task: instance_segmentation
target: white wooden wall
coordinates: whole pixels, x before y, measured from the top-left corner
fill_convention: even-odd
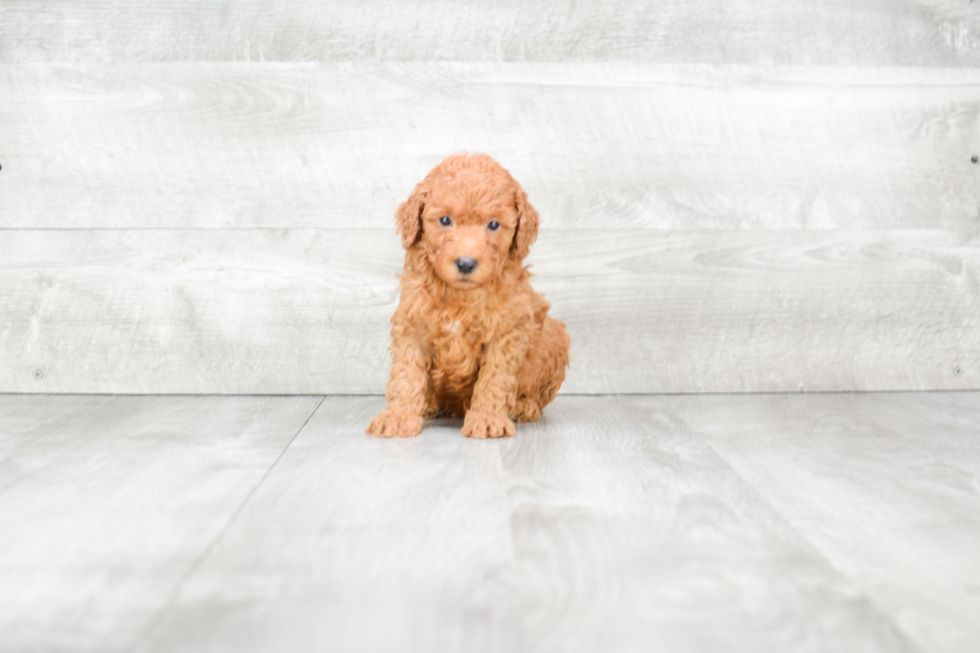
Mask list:
[[[971,160],[980,154],[980,1],[775,1],[461,2],[148,1],[144,2],[0,1],[0,392],[225,393],[382,393],[386,377],[388,320],[396,302],[401,253],[392,225],[393,209],[440,158],[460,150],[487,151],[515,174],[542,215],[542,231],[530,258],[540,288],[572,332],[573,362],[564,391],[586,393],[980,389],[980,165]]]

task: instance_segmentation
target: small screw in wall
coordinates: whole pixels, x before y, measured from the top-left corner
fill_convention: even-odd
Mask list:
[[[958,367],[955,367],[953,371],[955,376],[960,376],[962,375],[962,371],[961,367],[957,366]]]
[[[36,380],[40,380],[42,379],[44,375],[42,371],[40,370],[35,370],[33,373],[33,378]]]
[[[979,160],[977,155],[973,155],[971,158],[971,162],[974,164],[977,164]]]

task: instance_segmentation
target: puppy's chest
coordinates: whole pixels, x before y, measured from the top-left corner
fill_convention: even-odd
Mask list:
[[[457,315],[434,312],[426,322],[425,331],[425,337],[429,345],[440,350],[458,348],[469,350],[475,350],[483,348],[491,336],[489,326],[482,321]]]
[[[425,337],[427,348],[434,359],[448,366],[462,365],[466,362],[478,362],[491,336],[488,325],[479,320],[456,315],[435,312],[425,324]]]

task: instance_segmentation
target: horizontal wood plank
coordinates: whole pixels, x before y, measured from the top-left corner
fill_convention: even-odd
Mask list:
[[[2,65],[0,73],[0,228],[323,227],[390,227],[394,210],[435,163],[456,150],[487,151],[513,172],[549,226],[572,228],[744,229],[941,228],[975,234],[980,214],[980,166],[970,162],[980,149],[980,69],[818,68],[814,69],[606,64],[389,63],[385,64],[186,64]]]
[[[539,290],[553,303],[552,314],[567,323],[573,342],[572,365],[563,391],[577,393],[716,392],[967,389],[980,387],[980,246],[944,230],[820,231],[543,231],[530,258]],[[391,230],[297,230],[74,230],[6,231],[0,245],[0,351],[6,352],[0,372],[0,392],[377,394],[384,390],[388,366],[388,322],[397,301],[397,276],[403,255]]]
[[[397,300],[396,272],[402,262],[395,234],[311,230],[145,231],[7,231],[2,244],[4,281],[0,283],[0,298],[5,309],[0,330],[0,351],[9,352],[2,370],[21,382],[8,391],[95,392],[304,394],[301,387],[316,387],[328,392],[384,392],[388,322]]]
[[[975,66],[980,62],[980,15],[967,0],[912,0],[847,3],[830,0],[790,3],[777,0],[675,1],[616,0],[604,2],[487,0],[449,1],[416,0],[380,2],[342,1],[201,0],[135,1],[8,0],[0,5],[0,62],[77,61],[295,61],[378,60],[593,61],[682,62],[787,64]]]

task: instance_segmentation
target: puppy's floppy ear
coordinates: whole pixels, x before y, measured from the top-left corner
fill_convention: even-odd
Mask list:
[[[531,246],[537,238],[539,223],[539,217],[537,211],[530,205],[526,192],[518,186],[515,191],[515,204],[518,215],[518,223],[510,250],[511,256],[519,260],[528,255]]]
[[[396,228],[402,239],[403,248],[408,249],[417,242],[421,234],[421,215],[428,189],[422,184],[418,184],[410,197],[398,207],[395,213]]]

